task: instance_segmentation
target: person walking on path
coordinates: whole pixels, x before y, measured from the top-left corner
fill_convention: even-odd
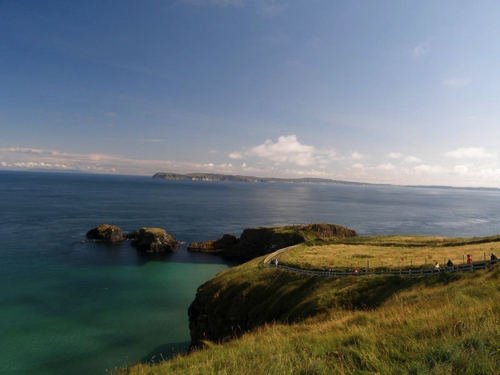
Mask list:
[[[473,262],[473,260],[471,256],[469,255],[467,255],[467,264],[472,264]]]
[[[490,257],[492,261],[495,260],[497,260],[497,256],[495,254],[491,253]]]
[[[434,271],[439,272],[440,270],[440,266],[438,262],[436,260],[434,267]]]

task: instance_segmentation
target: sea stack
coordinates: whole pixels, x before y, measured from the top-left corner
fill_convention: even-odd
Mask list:
[[[116,226],[105,224],[103,224],[87,232],[86,237],[93,240],[97,241],[106,242],[119,242],[125,240],[125,236],[120,228]]]
[[[132,246],[136,247],[137,250],[145,252],[176,252],[179,242],[167,233],[164,229],[156,228],[141,228],[128,235],[128,238],[132,240]]]

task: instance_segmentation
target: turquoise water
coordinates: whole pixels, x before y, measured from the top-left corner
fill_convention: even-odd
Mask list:
[[[225,233],[239,234],[245,227],[316,222],[329,222],[347,226],[363,234],[415,234],[461,236],[480,236],[500,233],[500,192],[365,186],[333,186],[166,181],[137,177],[0,172],[0,283],[0,372],[12,374],[75,374],[104,373],[106,369],[168,355],[187,348],[189,341],[187,309],[194,298],[197,287],[221,271],[235,265],[215,256],[187,253],[187,243],[215,238]],[[110,245],[82,241],[86,231],[100,223],[113,223],[128,231],[144,226],[162,227],[183,243],[177,253],[166,255],[143,255],[134,250],[128,242]]]

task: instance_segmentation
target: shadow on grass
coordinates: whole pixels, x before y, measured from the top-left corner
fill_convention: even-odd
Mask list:
[[[180,342],[167,344],[158,346],[151,351],[143,357],[141,358],[140,362],[145,363],[159,363],[165,360],[170,359],[176,355],[187,351],[190,345],[190,341],[186,341],[184,342]]]

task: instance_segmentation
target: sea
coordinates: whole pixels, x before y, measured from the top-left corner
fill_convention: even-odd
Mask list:
[[[325,222],[347,226],[362,235],[408,234],[469,237],[500,234],[500,191],[490,191],[366,185],[328,185],[158,180],[147,177],[1,171],[0,176],[0,347],[0,374],[104,374],[110,370],[138,362],[158,361],[186,350],[190,341],[187,310],[201,284],[238,263],[212,255],[187,252],[188,243],[218,238],[226,233],[238,235],[248,227]],[[128,242],[109,244],[86,241],[84,233],[102,223],[115,224],[127,232],[143,227],[163,228],[182,243],[177,253],[160,255],[138,253]]]

